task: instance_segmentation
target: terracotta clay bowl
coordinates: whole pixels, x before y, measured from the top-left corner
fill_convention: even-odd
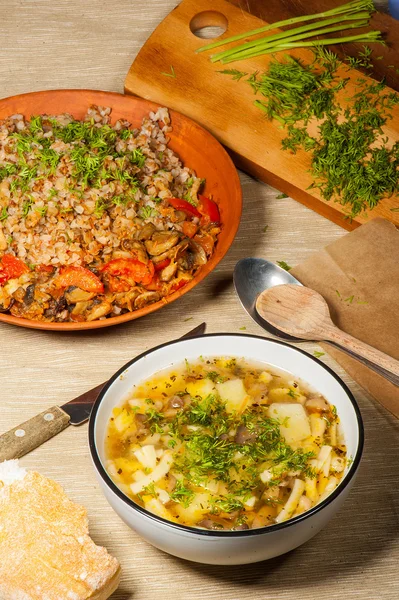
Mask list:
[[[181,289],[157,302],[136,311],[98,321],[78,323],[48,323],[20,318],[11,315],[0,313],[0,321],[29,328],[60,331],[96,329],[122,323],[139,318],[155,311],[190,291],[212,271],[225,255],[233,241],[239,225],[242,208],[242,194],[238,174],[228,154],[217,140],[203,128],[190,119],[179,113],[171,110],[172,129],[169,146],[180,157],[184,164],[195,170],[197,175],[206,179],[204,195],[211,195],[218,204],[221,216],[222,228],[214,253],[206,265],[201,268],[194,279]],[[158,104],[139,98],[115,93],[91,90],[54,90],[19,95],[0,100],[0,120],[15,113],[20,113],[29,118],[33,115],[71,113],[76,119],[82,119],[90,105],[94,104],[112,107],[112,122],[122,118],[131,122],[133,127],[139,127],[143,117],[151,111],[156,111]]]

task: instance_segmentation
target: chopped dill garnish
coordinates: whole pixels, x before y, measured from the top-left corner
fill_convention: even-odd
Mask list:
[[[161,72],[161,74],[167,77],[176,78],[176,74],[173,65],[170,65],[170,72]]]
[[[346,59],[350,67],[355,69],[362,68],[369,70],[373,69],[373,65],[370,59],[372,53],[372,49],[367,46],[363,46],[364,50],[358,53],[357,57],[348,56]]]
[[[314,190],[325,200],[338,202],[343,206],[346,217],[352,219],[364,211],[372,209],[384,198],[399,195],[399,141],[390,144],[382,129],[393,118],[390,109],[399,103],[399,94],[393,91],[386,91],[385,81],[370,83],[364,78],[357,78],[355,93],[347,99],[348,104],[344,107],[336,95],[347,86],[349,79],[338,76],[337,71],[340,63],[333,53],[319,48],[315,52],[314,62],[306,65],[302,60],[288,56],[281,60],[272,59],[266,71],[253,73],[244,81],[252,87],[257,97],[254,104],[271,120],[276,120],[285,130],[286,136],[282,141],[282,148],[293,153],[303,150],[311,155],[310,172],[314,180],[308,189]],[[367,45],[356,58],[349,58],[350,68],[354,66],[369,69],[371,50]],[[312,130],[307,129],[312,121]]]
[[[131,154],[130,157],[130,161],[134,164],[141,168],[143,167],[145,162],[146,158],[143,153],[140,149],[134,149]]]
[[[178,480],[174,489],[172,493],[171,491],[170,498],[174,501],[180,503],[185,507],[189,506],[195,494],[192,490],[185,485],[182,480]]]
[[[146,494],[152,495],[152,496],[156,497],[157,495],[154,482],[152,482],[147,485],[147,486],[143,488],[143,492]]]
[[[320,357],[325,355],[325,353],[320,351],[316,351],[316,349],[313,353],[313,354],[316,358],[320,358]]]
[[[211,507],[210,514],[217,514],[220,512],[230,513],[238,510],[242,510],[244,506],[243,501],[236,497],[234,494],[230,494],[230,495],[213,498],[211,500]]]
[[[221,383],[227,380],[227,377],[225,377],[221,375],[216,371],[211,371],[206,374],[206,378],[207,378],[216,383]]]
[[[3,207],[0,213],[0,221],[7,219],[8,215],[8,212],[6,207]]]
[[[158,211],[154,208],[150,206],[145,206],[140,209],[140,216],[144,219],[146,219],[157,216],[158,215]]]
[[[220,73],[232,76],[233,80],[239,81],[239,80],[248,75],[248,73],[247,72],[243,72],[236,69],[224,69],[226,70],[217,71]]]
[[[277,261],[277,265],[281,267],[283,269],[287,271],[288,271],[292,269],[293,268],[284,261]]]

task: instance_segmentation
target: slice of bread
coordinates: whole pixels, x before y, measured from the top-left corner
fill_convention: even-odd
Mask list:
[[[19,466],[17,461],[11,460],[0,464],[0,600],[105,600],[115,591],[119,584],[120,568],[117,560],[109,555],[106,549],[95,545],[89,536],[86,509],[69,500],[60,485],[36,472],[26,471]]]

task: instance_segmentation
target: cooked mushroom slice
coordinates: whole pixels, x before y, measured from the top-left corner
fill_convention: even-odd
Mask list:
[[[171,408],[180,409],[184,407],[184,399],[180,396],[175,395],[171,397],[168,402],[168,406]]]
[[[142,293],[142,289],[137,286],[132,288],[128,292],[124,292],[115,294],[114,299],[114,304],[122,308],[127,308],[129,311],[133,311],[134,300]]]
[[[77,287],[70,286],[66,291],[64,295],[66,300],[70,304],[75,304],[79,302],[86,302],[92,299],[95,295],[95,294],[83,290]]]
[[[128,259],[133,258],[133,254],[131,251],[125,250],[117,249],[112,252],[112,259]]]
[[[237,531],[248,530],[249,528],[248,524],[244,523],[243,523],[235,525],[232,529],[232,531]]]
[[[245,425],[239,425],[237,429],[237,432],[234,439],[235,443],[238,444],[243,445],[247,443],[251,443],[255,441],[256,437],[256,433],[254,431],[250,431]]]
[[[145,241],[145,245],[148,252],[153,256],[157,256],[165,252],[173,247],[178,243],[179,239],[179,234],[175,232],[157,232],[153,234],[152,238]]]
[[[207,257],[205,252],[203,248],[197,243],[192,240],[190,240],[188,246],[189,244],[189,249],[190,253],[192,253],[194,260],[194,265],[197,267],[201,266],[207,263]]]
[[[160,273],[160,280],[164,282],[168,282],[173,278],[176,273],[177,269],[177,264],[173,260],[169,265],[164,268]]]
[[[158,301],[161,295],[157,292],[151,291],[147,291],[149,292],[143,292],[145,293],[139,295],[134,302],[134,307],[137,309],[142,308],[148,304],[151,303]]]
[[[85,312],[90,305],[91,303],[88,301],[82,301],[76,303],[71,313],[73,316],[81,315]]]
[[[151,223],[147,223],[138,231],[136,236],[138,240],[142,241],[150,239],[156,230],[155,226]]]
[[[173,492],[177,483],[177,479],[173,474],[169,472],[165,477],[167,481],[166,488],[166,490],[169,494]]]
[[[34,300],[35,286],[34,284],[30,284],[26,289],[23,301],[26,306],[30,306],[30,305]]]
[[[148,256],[147,252],[143,243],[137,240],[123,240],[122,244],[122,248],[129,253],[130,257],[136,258],[136,259],[146,263],[148,260]],[[115,258],[119,258],[116,255]],[[121,255],[120,258],[124,258]],[[124,251],[119,251],[122,252]]]
[[[113,305],[108,302],[104,301],[99,304],[94,306],[91,311],[87,314],[86,319],[88,321],[92,321],[100,318],[101,317],[105,316],[111,312],[112,310],[112,306]]]
[[[320,395],[316,395],[312,396],[305,402],[305,406],[309,413],[316,412],[329,412],[330,408],[326,400]]]
[[[65,295],[63,295],[57,300],[55,308],[55,311],[58,317],[58,313],[60,313],[66,310],[67,308],[67,301],[65,297]]]
[[[188,243],[183,241],[177,245],[159,255],[152,257],[153,264],[156,264],[165,260],[170,259],[177,260],[180,255],[187,249]]]
[[[209,518],[205,518],[196,524],[198,525],[196,526],[211,530],[222,530],[226,528],[220,523]]]

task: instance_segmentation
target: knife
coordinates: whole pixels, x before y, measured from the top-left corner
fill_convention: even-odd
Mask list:
[[[107,382],[104,382],[61,406],[54,406],[5,433],[0,436],[0,462],[21,457],[25,455],[62,431],[70,425],[78,426],[85,422],[89,419],[92,408],[100,392]],[[178,339],[186,339],[204,334],[206,327],[206,323],[202,323]]]

